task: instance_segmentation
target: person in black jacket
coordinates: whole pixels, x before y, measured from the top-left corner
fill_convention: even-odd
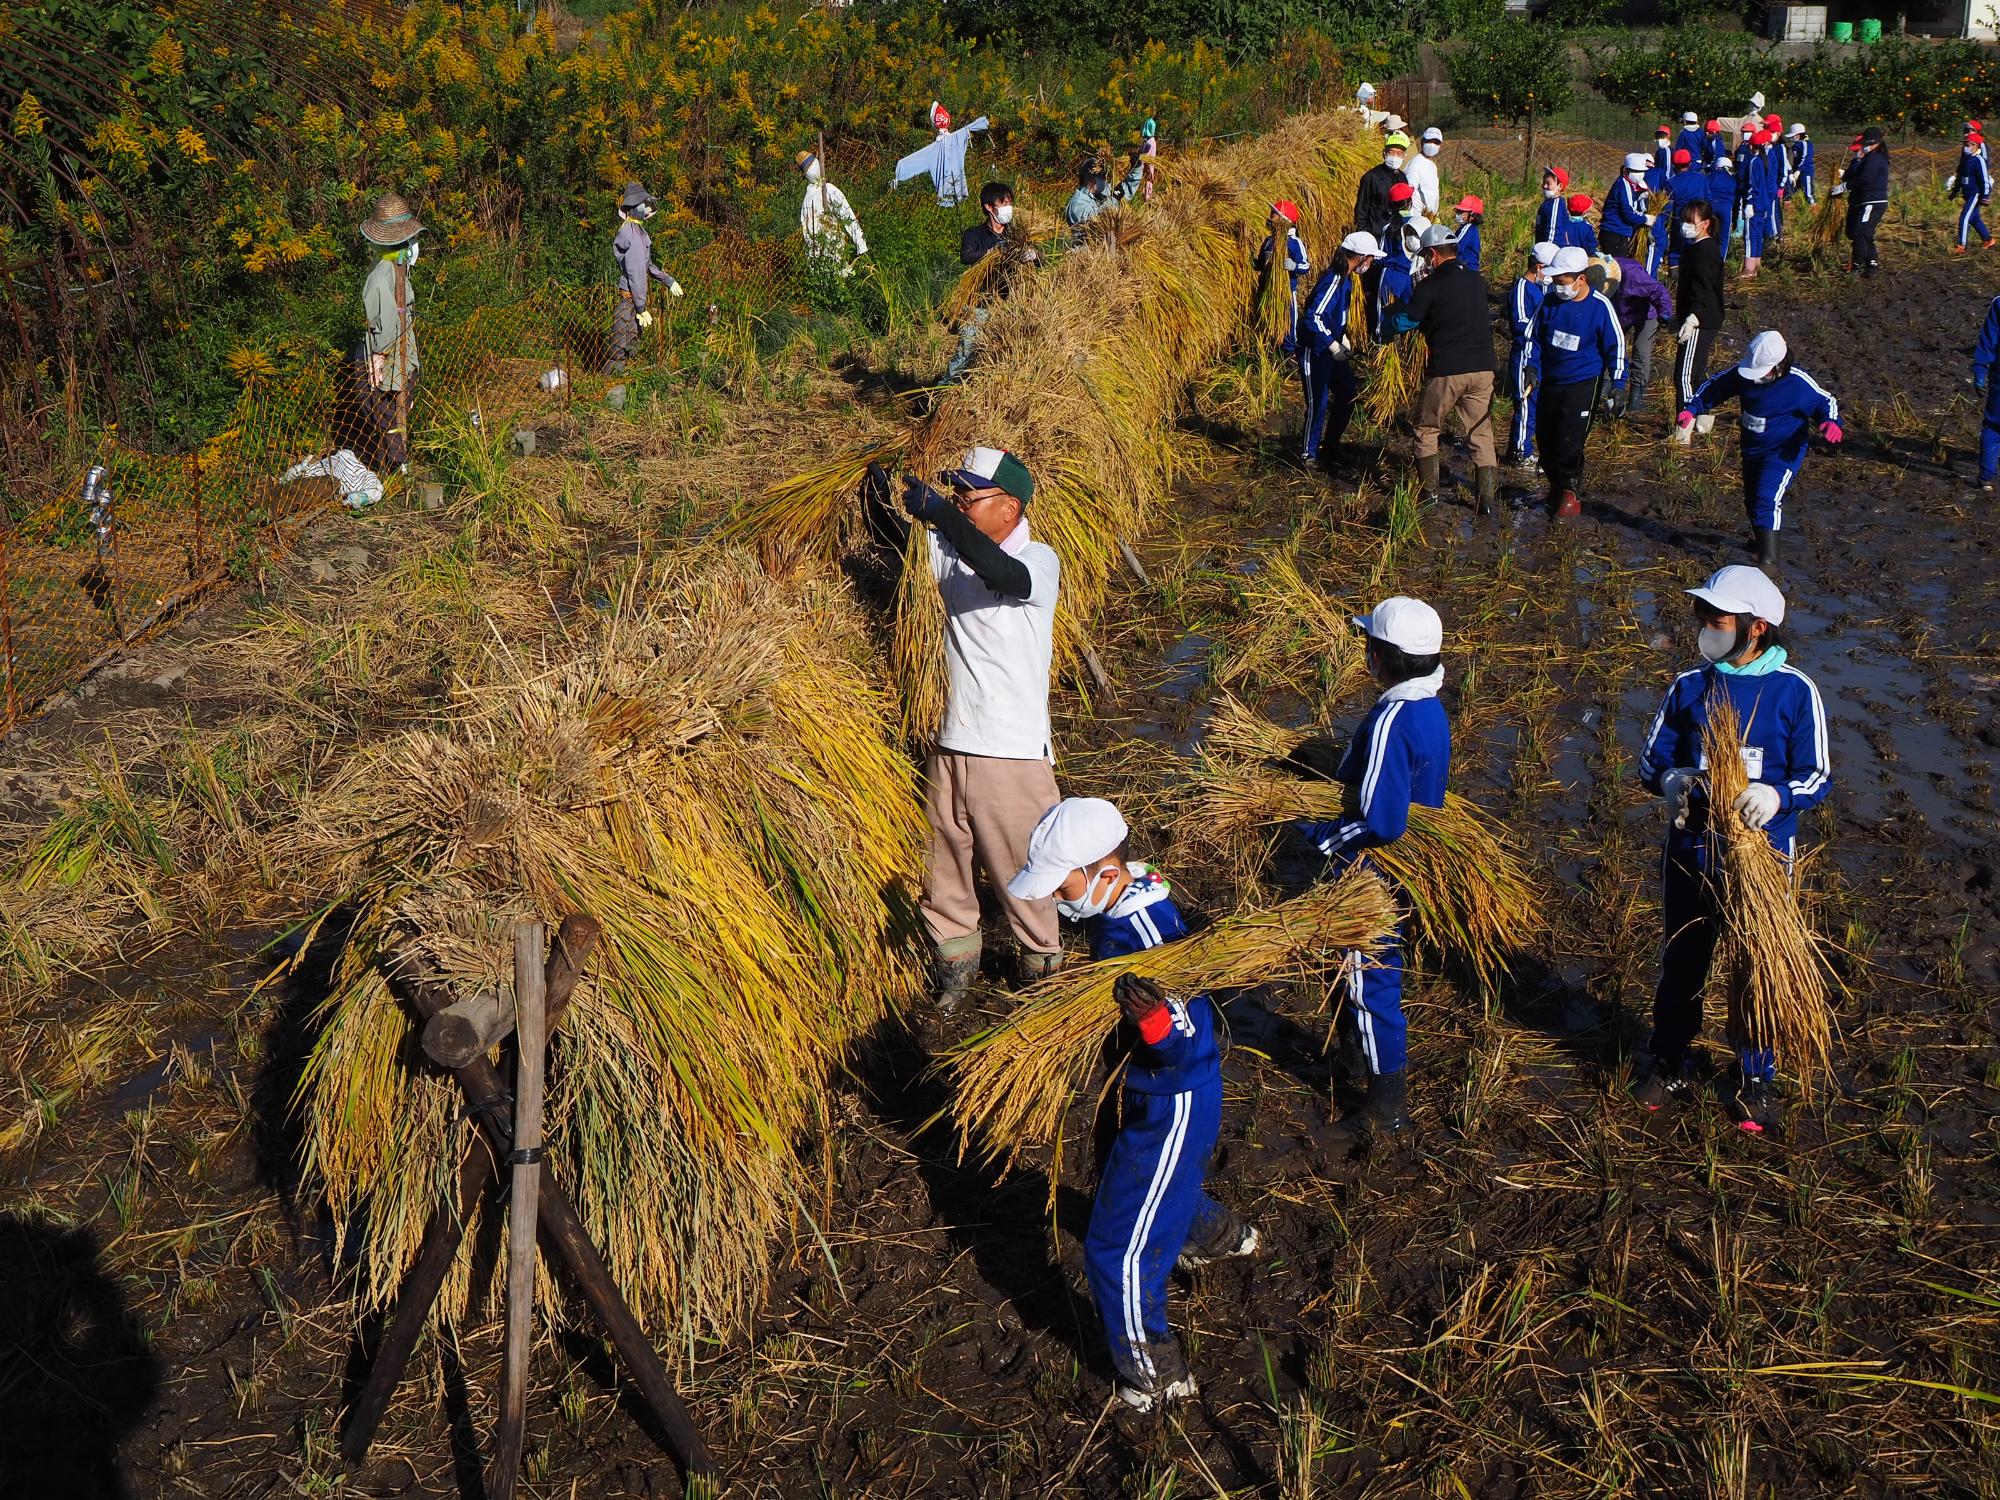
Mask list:
[[[980,191],[983,219],[961,233],[960,262],[970,268],[997,251],[1008,262],[988,284],[997,297],[1004,299],[1010,290],[1012,276],[1020,265],[1038,265],[1041,253],[1011,227],[1015,223],[1012,186],[1001,182],[988,182]],[[960,322],[958,346],[948,362],[942,381],[948,384],[961,379],[971,364],[990,309],[984,302],[969,308]]]
[[[1384,227],[1395,215],[1388,195],[1394,186],[1405,181],[1404,163],[1409,145],[1408,137],[1397,132],[1385,138],[1383,161],[1362,175],[1358,187],[1351,228],[1380,236]]]
[[[1439,436],[1450,415],[1457,414],[1474,452],[1478,514],[1492,516],[1498,491],[1498,461],[1492,430],[1492,402],[1496,363],[1487,288],[1482,276],[1458,263],[1455,233],[1440,224],[1425,229],[1420,248],[1429,269],[1406,303],[1391,314],[1390,326],[1394,333],[1421,331],[1428,350],[1425,384],[1415,414],[1416,460],[1423,496],[1435,496],[1440,486]]]
[[[1837,196],[1846,195],[1849,200],[1845,231],[1851,243],[1851,271],[1858,270],[1863,277],[1872,277],[1880,267],[1875,235],[1888,204],[1890,181],[1890,163],[1882,128],[1870,125],[1860,136],[1859,154],[1852,158],[1832,192]]]
[[[1705,379],[1714,341],[1724,315],[1723,289],[1724,273],[1721,250],[1715,234],[1717,222],[1714,208],[1705,200],[1698,199],[1682,205],[1677,229],[1679,256],[1674,315],[1679,354],[1676,364],[1677,410],[1685,408]],[[1684,445],[1691,442],[1692,430],[1675,428],[1675,441]],[[1698,429],[1705,433],[1713,427],[1712,417]]]

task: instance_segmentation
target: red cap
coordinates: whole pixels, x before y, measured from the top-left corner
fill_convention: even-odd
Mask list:
[[[1393,184],[1389,191],[1389,198],[1392,203],[1402,203],[1410,201],[1414,195],[1414,187],[1406,181]]]
[[[1669,124],[1663,123],[1656,127],[1656,136],[1671,136],[1673,132]]]
[[[1295,228],[1299,225],[1301,214],[1298,205],[1290,200],[1277,200],[1273,205],[1273,210]]]
[[[1976,131],[1969,134],[1967,138],[1968,144],[1978,146],[1984,144],[1983,135]]]
[[[1983,132],[1983,123],[1978,120],[1967,120],[1965,129],[1969,132]]]
[[[1674,150],[1671,163],[1675,166],[1687,166],[1692,164],[1691,152],[1685,148]]]
[[[1593,199],[1588,194],[1577,194],[1569,197],[1567,205],[1570,213],[1580,215],[1589,212],[1593,206]]]
[[[1455,210],[1475,214],[1483,214],[1485,210],[1483,200],[1477,196],[1468,193],[1454,206]]]
[[[1706,124],[1706,132],[1710,134],[1719,134],[1721,130],[1721,122],[1717,119],[1710,119]]]
[[[1781,116],[1774,112],[1766,115],[1763,120],[1766,126],[1775,130],[1782,125],[1782,121]]]
[[[1559,188],[1567,188],[1571,179],[1566,169],[1559,166],[1550,166],[1545,168],[1545,175],[1553,178]]]
[[[1753,146],[1764,146],[1770,144],[1775,138],[1772,132],[1768,128],[1755,132],[1751,138]]]

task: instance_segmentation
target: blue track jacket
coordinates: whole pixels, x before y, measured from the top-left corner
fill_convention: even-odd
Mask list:
[[[1359,725],[1335,777],[1350,790],[1350,802],[1357,810],[1350,818],[1299,823],[1300,832],[1326,855],[1338,874],[1368,848],[1393,842],[1406,831],[1411,803],[1442,807],[1450,765],[1450,733],[1446,713],[1436,694],[1443,678],[1441,667],[1429,677],[1408,681],[1387,689]]]
[[[1792,177],[1802,184],[1815,178],[1816,156],[1814,144],[1809,137],[1800,137],[1793,143],[1796,148],[1796,154],[1793,158],[1791,172]]]
[[[1646,186],[1649,191],[1658,191],[1665,186],[1672,174],[1671,154],[1673,149],[1670,144],[1656,143],[1651,154],[1651,164],[1646,175]]]
[[[1668,180],[1667,189],[1670,195],[1670,212],[1675,225],[1672,232],[1677,236],[1679,232],[1677,225],[1687,204],[1696,201],[1713,201],[1710,196],[1712,189],[1708,171],[1692,166],[1681,170]]]
[[[1626,377],[1624,336],[1615,311],[1603,293],[1595,292],[1581,299],[1546,298],[1535,317],[1533,338],[1537,348],[1542,381],[1549,386],[1588,382],[1607,375],[1612,385],[1622,387]]]
[[[1457,259],[1462,267],[1477,272],[1481,267],[1481,229],[1478,221],[1474,220],[1464,225],[1459,231],[1456,245]]]
[[[1324,272],[1307,299],[1302,337],[1313,351],[1325,352],[1347,337],[1350,305],[1355,280],[1338,260]]]
[[[1972,361],[1972,373],[1975,384],[1983,387],[1988,386],[1990,372],[1997,358],[2000,358],[2000,296],[1991,303]]]
[[[1682,128],[1674,140],[1674,150],[1687,150],[1690,154],[1690,163],[1697,168],[1704,168],[1710,160],[1712,149],[1708,135],[1700,126]]]
[[[1556,243],[1563,246],[1581,248],[1589,255],[1597,255],[1599,246],[1596,230],[1585,216],[1567,216],[1564,227],[1565,239]]]
[[[1121,1039],[1130,1044],[1130,1060],[1123,1076],[1123,1088],[1143,1094],[1171,1095],[1197,1088],[1220,1078],[1220,1055],[1215,1035],[1212,1005],[1206,994],[1185,999],[1169,998],[1170,1025],[1162,1038],[1150,1044],[1129,1025],[1121,1025]],[[1091,920],[1092,958],[1099,960],[1135,953],[1181,939],[1189,932],[1165,878],[1149,866],[1133,862],[1128,867],[1134,880],[1106,913]]]
[[[1803,458],[1813,431],[1823,422],[1839,421],[1837,400],[1808,374],[1795,368],[1777,380],[1765,383],[1747,381],[1735,365],[1705,380],[1685,409],[1700,417],[1733,398],[1740,401],[1741,452],[1746,466],[1769,458],[1793,465]]]
[[[1534,318],[1546,299],[1548,284],[1523,276],[1515,282],[1510,298],[1510,322],[1513,344],[1517,354],[1524,349],[1532,363],[1539,359],[1533,339]]]
[[[1387,326],[1388,308],[1392,302],[1400,305],[1408,302],[1414,288],[1413,268],[1410,258],[1399,247],[1379,260],[1375,302],[1370,323],[1373,336],[1380,342],[1392,336]]]
[[[1645,224],[1647,212],[1643,189],[1634,186],[1628,176],[1621,174],[1612,185],[1606,198],[1599,229],[1604,233],[1634,237]]]
[[[1297,232],[1287,232],[1285,252],[1290,294],[1290,313],[1287,336],[1282,343],[1286,353],[1296,352],[1300,317],[1300,286],[1303,279],[1310,277],[1312,270],[1307,252]],[[1267,235],[1255,258],[1255,264],[1260,271],[1269,263],[1275,251],[1275,236]]]
[[[1721,224],[1728,225],[1733,219],[1738,191],[1738,184],[1732,171],[1716,164],[1707,174],[1707,196]]]
[[[1948,192],[1964,199],[1984,199],[1990,196],[1992,185],[1990,172],[1986,160],[1978,149],[1968,147],[1963,151],[1948,187]]]
[[[1570,243],[1567,230],[1569,215],[1566,197],[1561,192],[1554,198],[1545,198],[1536,212],[1534,242],[1550,242],[1562,247]]]
[[[1781,809],[1764,830],[1774,848],[1790,853],[1800,812],[1821,802],[1832,786],[1827,719],[1818,688],[1804,673],[1784,663],[1783,648],[1774,648],[1747,668],[1727,673],[1711,663],[1685,672],[1674,680],[1652,725],[1640,761],[1647,789],[1660,794],[1662,776],[1673,767],[1705,769],[1701,742],[1712,691],[1727,694],[1741,723],[1750,779],[1776,787]],[[1668,828],[1668,853],[1693,855],[1698,868],[1708,867],[1708,811],[1702,791],[1695,791],[1685,829]]]

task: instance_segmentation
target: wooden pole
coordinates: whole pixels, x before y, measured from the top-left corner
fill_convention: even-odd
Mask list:
[[[543,977],[544,928],[540,922],[524,921],[516,926],[517,1081],[511,1174],[505,1347],[491,1491],[493,1500],[512,1500],[517,1486],[524,1433],[525,1401],[533,1327],[537,1210],[540,1169],[545,1047]]]
[[[427,1225],[417,1259],[403,1281],[395,1312],[378,1349],[370,1374],[351,1409],[340,1449],[345,1460],[358,1464],[364,1459],[451,1268],[477,1205],[498,1173],[498,1161],[488,1142],[475,1133],[466,1143],[456,1201],[438,1207]],[[545,1028],[551,1035],[558,1028],[590,955],[602,934],[596,919],[574,913],[563,920],[545,966]]]

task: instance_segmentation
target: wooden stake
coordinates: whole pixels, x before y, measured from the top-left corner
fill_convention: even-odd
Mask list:
[[[493,1500],[512,1500],[517,1486],[524,1433],[525,1399],[533,1327],[538,1189],[540,1184],[541,1135],[546,1044],[543,980],[544,927],[537,921],[522,921],[515,930],[515,970],[518,1053],[511,1182],[505,1348],[491,1492]]]

